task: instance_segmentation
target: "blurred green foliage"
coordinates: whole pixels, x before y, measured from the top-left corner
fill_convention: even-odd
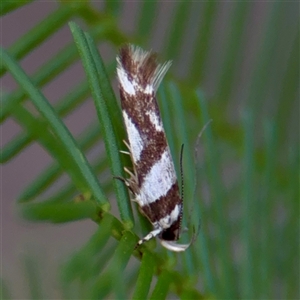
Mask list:
[[[20,195],[18,202],[22,216],[27,220],[63,223],[88,218],[99,224],[99,228],[87,243],[62,265],[59,279],[62,298],[77,299],[162,299],[176,297],[182,299],[299,299],[299,293],[299,17],[297,4],[290,2],[231,2],[173,2],[168,12],[159,1],[139,1],[134,32],[129,36],[119,24],[125,6],[136,4],[119,1],[103,1],[101,11],[96,2],[82,1],[60,1],[56,10],[19,39],[8,49],[2,51],[1,74],[11,73],[20,87],[1,99],[1,122],[12,117],[24,130],[1,149],[1,163],[7,163],[32,143],[39,142],[55,159]],[[150,228],[143,218],[135,220],[127,190],[119,181],[101,179],[108,170],[114,175],[123,175],[122,167],[130,163],[118,154],[125,134],[118,104],[110,83],[115,75],[115,61],[103,61],[95,46],[105,43],[116,53],[122,43],[129,42],[150,49],[160,13],[168,13],[166,36],[161,41],[161,60],[173,59],[173,67],[159,90],[158,97],[165,127],[173,157],[179,157],[180,144],[185,143],[184,164],[185,188],[185,225],[192,206],[191,224],[197,224],[201,218],[201,230],[196,242],[183,254],[170,253],[151,242],[133,252],[138,236]],[[17,63],[75,18],[77,22],[69,24],[74,41],[63,48],[29,77]],[[52,107],[40,91],[43,86],[57,78],[65,69],[80,60],[84,66],[87,80],[78,85]],[[100,124],[93,123],[80,137],[73,137],[61,119],[87,100],[92,95]],[[25,297],[34,299],[49,298],[41,289],[39,276],[30,259],[25,258],[25,267],[31,294]],[[34,5],[28,1],[18,2],[4,1],[0,4],[2,15],[10,13],[24,5]],[[100,141],[106,148],[91,164],[84,155]],[[55,183],[66,172],[72,181],[61,189],[55,189]],[[118,204],[119,214],[116,218],[109,213],[112,192]],[[1,282],[2,296],[10,299],[10,289],[3,278]],[[39,113],[37,118],[26,105],[30,100]],[[212,119],[199,140],[197,136],[201,128]],[[47,197],[41,196],[50,187],[52,191]],[[184,61],[184,70],[175,67]],[[80,19],[85,34],[77,24]],[[218,40],[221,49],[213,48]]]

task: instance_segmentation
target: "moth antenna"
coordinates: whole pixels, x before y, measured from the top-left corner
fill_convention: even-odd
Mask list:
[[[124,171],[128,173],[133,179],[135,176],[127,167],[124,167]]]
[[[120,153],[128,155],[131,155],[130,152],[121,150],[119,150]]]
[[[127,141],[125,140],[123,140],[123,142],[128,149],[130,150],[130,147]]]
[[[184,193],[184,185],[183,170],[183,155],[184,145],[183,143],[181,147],[180,158],[180,168],[181,184],[181,198],[183,201]]]
[[[131,192],[134,196],[135,194],[135,193],[131,187],[129,181],[126,179],[122,177],[118,176],[113,176],[113,178],[118,180],[124,183]]]
[[[201,130],[197,137],[196,142],[195,150],[194,154],[195,166],[195,175],[194,189],[192,206],[189,213],[189,220],[191,220],[192,211],[194,210],[195,201],[196,197],[198,182],[197,178],[197,174],[198,167],[197,165],[199,153],[198,154],[198,149],[200,141],[200,137],[201,138],[203,133],[207,127],[212,121],[212,119],[208,120]],[[192,240],[195,241],[199,233],[201,225],[201,223],[200,221],[197,230],[197,232],[195,232],[195,227],[194,229],[193,236]]]

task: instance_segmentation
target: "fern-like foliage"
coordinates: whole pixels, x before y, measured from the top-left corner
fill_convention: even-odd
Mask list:
[[[21,192],[16,202],[22,218],[30,221],[54,223],[64,223],[87,219],[97,224],[98,228],[88,242],[61,263],[57,280],[59,291],[56,296],[46,294],[43,290],[43,277],[34,259],[26,256],[24,263],[30,292],[22,298],[111,299],[294,299],[299,298],[299,65],[299,24],[296,3],[272,2],[263,4],[248,2],[194,2],[186,1],[163,3],[156,1],[127,2],[107,0],[101,3],[90,1],[58,1],[55,10],[6,49],[1,49],[1,76],[13,76],[18,88],[5,94],[5,85],[1,86],[1,121],[5,132],[5,121],[12,119],[23,129],[1,148],[1,163],[8,165],[30,145],[37,142],[52,156],[53,162]],[[140,214],[136,214],[126,187],[112,176],[125,176],[122,168],[131,162],[119,152],[126,137],[117,98],[112,87],[115,76],[115,56],[123,43],[129,42],[150,50],[155,39],[160,39],[161,60],[173,59],[173,75],[169,74],[159,89],[158,96],[164,124],[173,157],[178,171],[180,145],[184,143],[185,212],[184,223],[188,227],[187,239],[201,219],[201,230],[195,243],[183,254],[170,253],[152,241],[133,251],[138,238],[150,230],[149,224]],[[49,59],[33,74],[29,75],[19,61],[30,55],[63,27],[73,39]],[[84,79],[53,105],[42,92],[45,85],[57,80],[65,70],[76,63],[84,67]],[[98,117],[78,137],[71,134],[63,119],[87,102],[91,96]],[[0,1],[2,18],[43,3],[31,1]],[[133,33],[129,35],[120,25],[125,9],[137,8]],[[8,285],[4,270],[1,282],[2,299],[14,298],[13,286]],[[88,153],[96,147],[102,149],[95,158],[87,160]],[[114,54],[106,60],[102,59],[101,52],[106,47]],[[59,187],[58,182],[66,173],[71,180]],[[166,27],[162,39],[160,30],[163,23]],[[197,137],[202,128],[209,123],[199,139]],[[117,213],[110,212],[117,205]],[[7,201],[4,194],[1,201]]]

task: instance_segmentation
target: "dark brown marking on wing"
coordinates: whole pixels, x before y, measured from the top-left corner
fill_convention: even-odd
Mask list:
[[[129,80],[134,81],[137,85],[135,89],[135,95],[130,95],[124,91],[120,84],[121,105],[122,107],[138,130],[143,142],[143,149],[141,153],[139,161],[134,161],[136,171],[138,178],[138,185],[141,186],[145,177],[150,170],[154,163],[158,161],[167,147],[167,143],[164,131],[157,131],[154,124],[150,121],[149,113],[155,114],[161,124],[162,124],[154,90],[152,93],[145,93],[143,89],[148,85],[152,85],[156,70],[158,66],[155,54],[151,52],[147,53],[139,53],[139,55],[143,55],[143,59],[136,61],[133,53],[133,49],[129,45],[121,49],[119,59],[122,66],[125,70]]]
[[[151,95],[140,92],[137,93],[138,98],[130,96],[121,89],[120,88],[121,96],[121,101],[122,109],[125,110],[132,122],[138,130],[143,141],[144,146],[139,161],[134,162],[138,178],[139,186],[141,186],[144,178],[150,170],[154,163],[158,161],[167,147],[167,143],[164,131],[157,131],[154,124],[151,121],[149,115],[146,113],[152,112],[161,120],[154,92]]]
[[[141,207],[142,212],[147,216],[150,221],[150,222],[154,223],[158,221],[171,213],[177,204],[182,204],[182,201],[179,195],[179,191],[178,184],[176,183],[172,185],[172,186],[169,190],[165,196],[161,196],[157,201],[147,204]],[[180,212],[180,216],[181,218],[181,214]]]

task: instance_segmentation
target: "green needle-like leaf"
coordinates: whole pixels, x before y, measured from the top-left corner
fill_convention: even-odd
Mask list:
[[[151,282],[152,282],[152,278],[154,270],[153,260],[152,256],[149,252],[145,251],[143,255],[138,277],[137,280],[134,293],[132,297],[132,299],[137,299],[135,300],[142,299],[146,299],[148,294]]]
[[[28,220],[37,221],[45,221],[55,223],[62,223],[89,218],[95,218],[97,213],[96,207],[94,201],[81,201],[83,202],[61,203],[46,203],[24,204],[20,207],[22,216]]]
[[[166,299],[166,297],[168,293],[170,282],[170,277],[167,271],[163,271],[158,277],[158,279],[156,285],[150,298],[152,300]]]
[[[115,112],[110,114],[108,107],[110,107],[112,112],[112,104],[108,105],[106,101],[114,101],[112,90],[109,83],[104,83],[104,81],[108,81],[102,62],[98,53],[94,50],[96,49],[89,37],[84,35],[83,33],[75,23],[69,24],[78,47],[89,81],[95,104],[101,126],[107,154],[109,159],[112,173],[113,176],[119,176],[123,174],[121,161],[116,133],[113,123],[114,118],[113,116],[118,114]],[[122,220],[124,221],[126,228],[132,228],[134,222],[130,204],[127,192],[123,183],[112,178],[114,181],[115,188],[117,195],[118,204]]]
[[[83,180],[86,184],[86,188],[90,188],[90,189],[98,203],[104,211],[109,211],[110,205],[107,201],[99,185],[95,176],[92,172],[86,159],[77,146],[76,143],[65,126],[57,116],[54,110],[44,97],[36,88],[24,72],[17,64],[14,59],[10,57],[6,51],[2,49],[3,62],[6,67],[11,73],[23,88],[31,99],[33,103],[49,124],[57,137],[65,148],[66,153],[69,153],[70,157],[74,160],[74,163],[78,168]]]

